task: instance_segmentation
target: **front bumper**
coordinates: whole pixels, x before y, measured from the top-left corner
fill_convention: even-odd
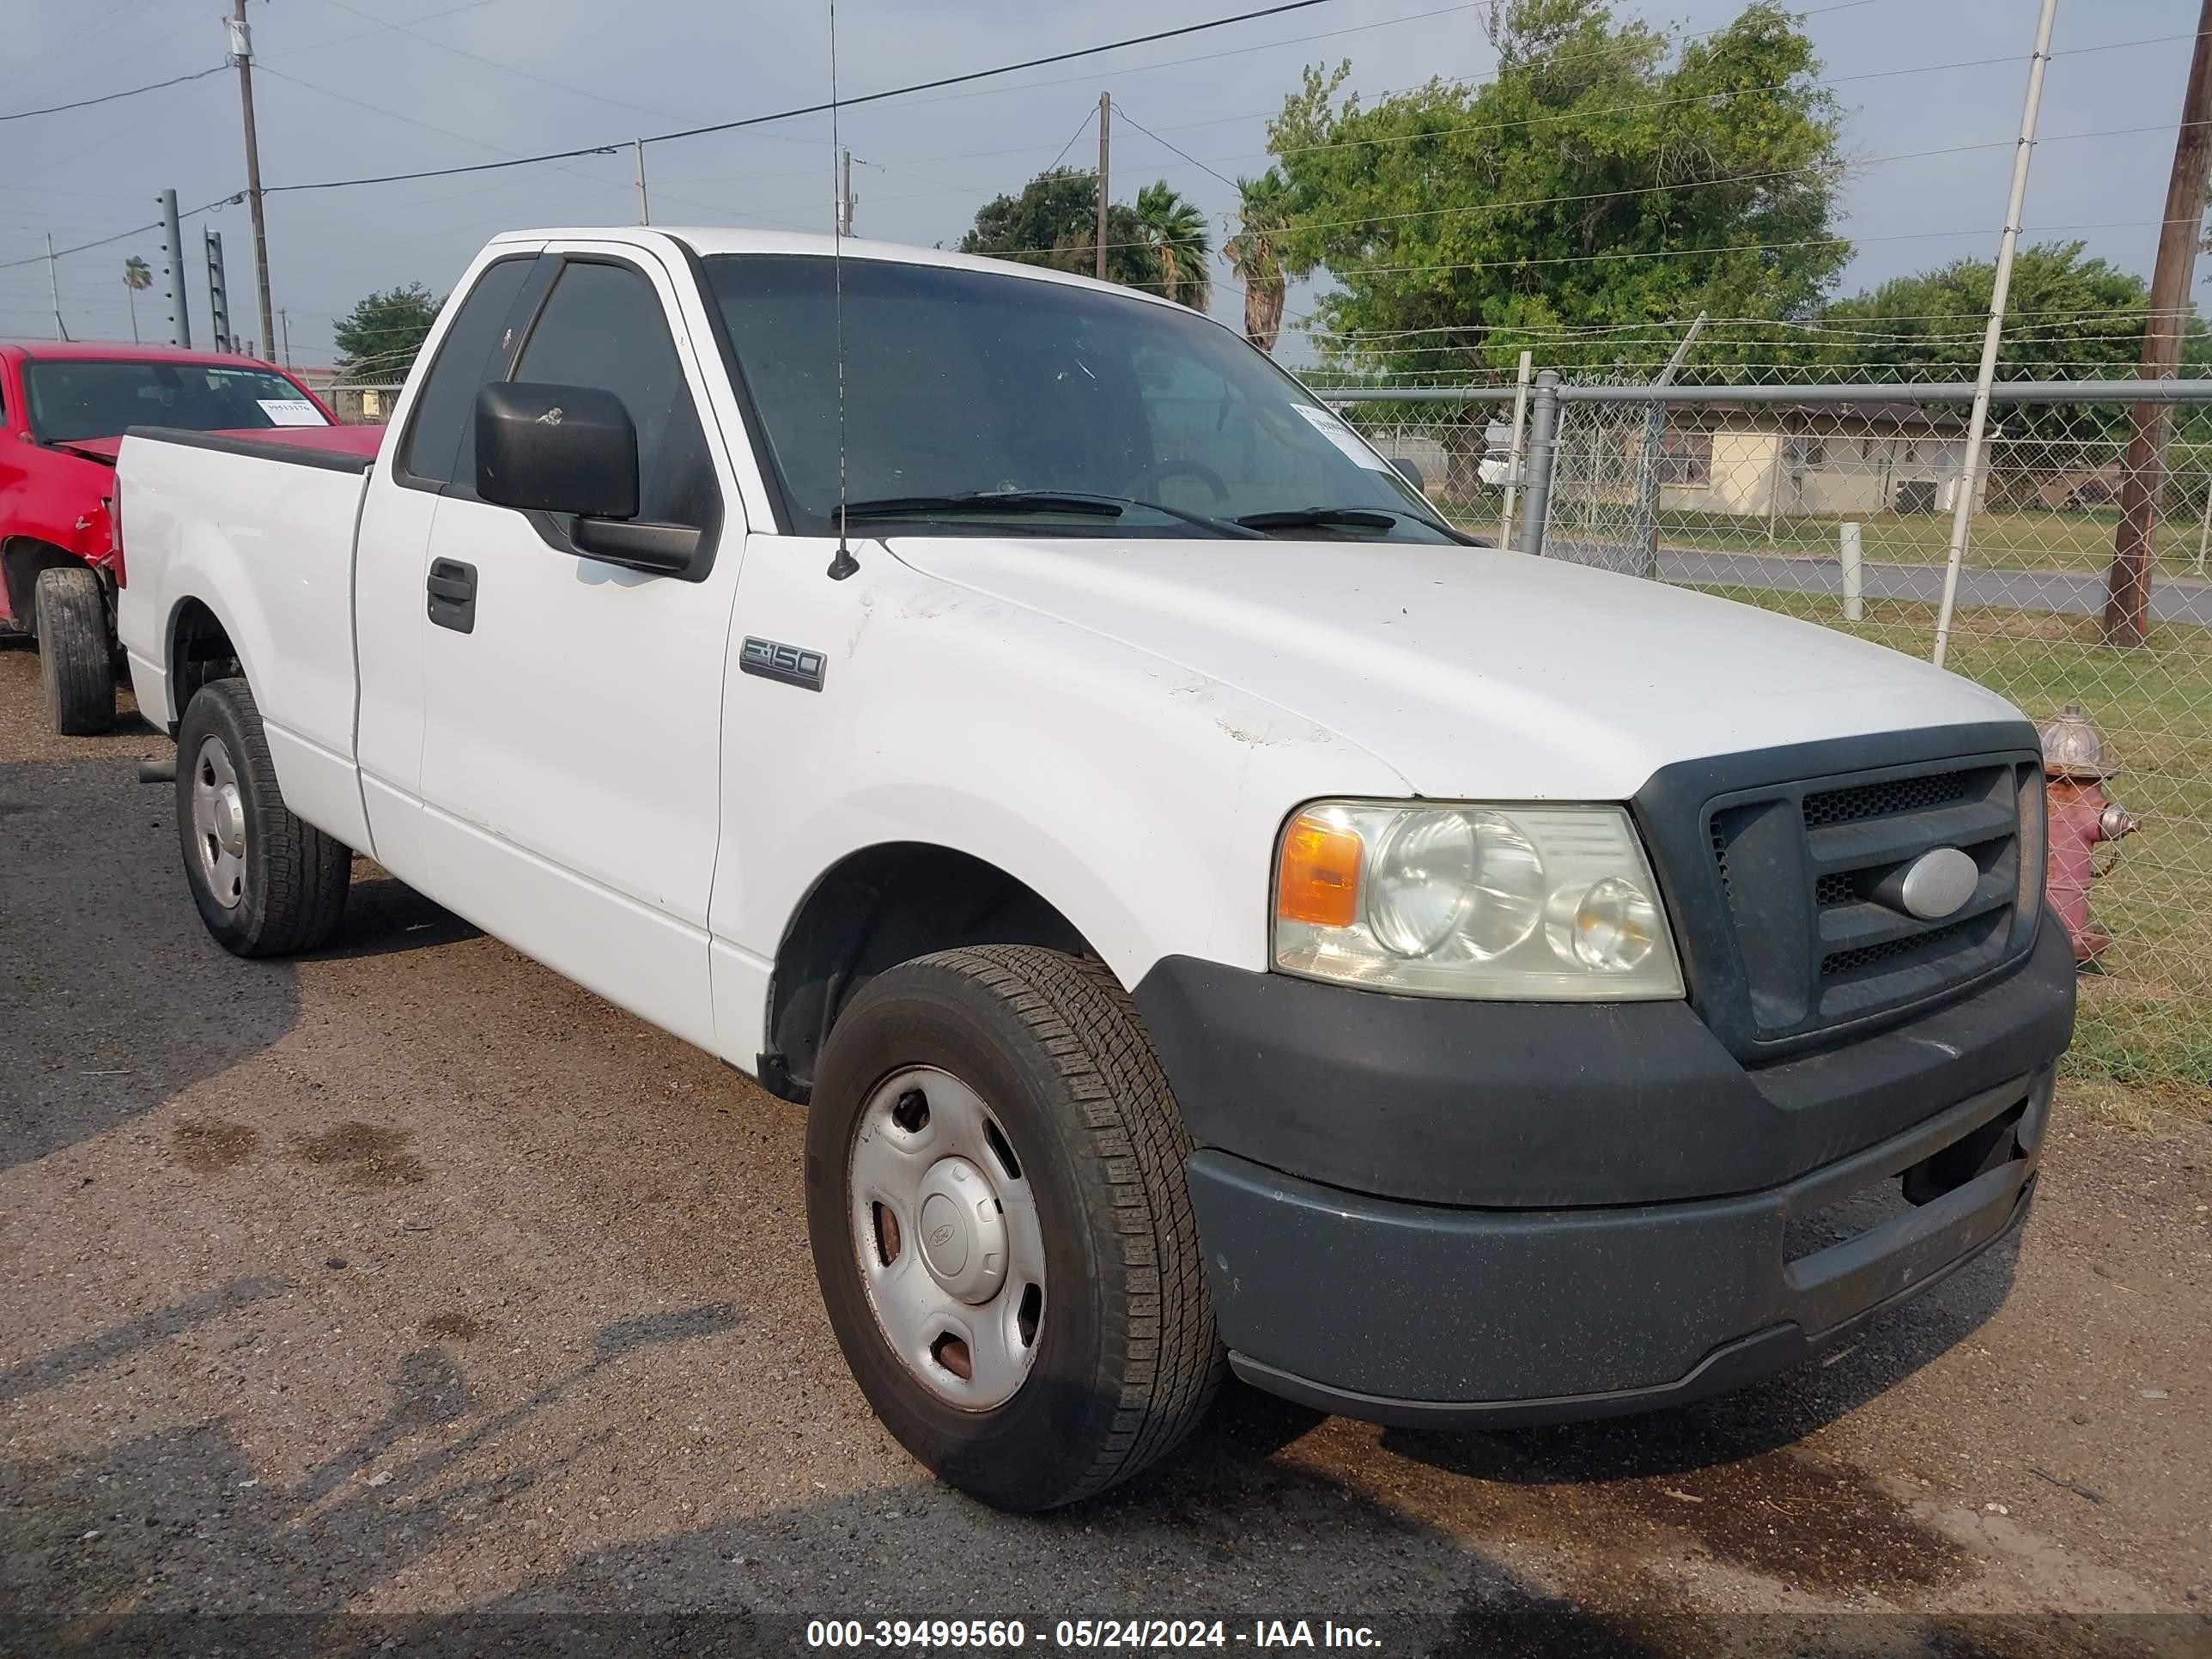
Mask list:
[[[1250,975],[1219,1000],[1148,978],[1137,994],[1199,1145],[1188,1172],[1218,1320],[1237,1372],[1256,1385],[1337,1413],[1385,1422],[1500,1425],[1631,1412],[1723,1390],[1844,1339],[1875,1314],[1925,1289],[2005,1235],[2027,1212],[2052,1091],[2052,1066],[2071,1030],[2074,969],[2062,929],[2048,925],[2020,970],[1958,1002],[1877,1036],[1752,1072],[1695,1036],[1701,1027],[1684,1004],[1565,1008],[1422,1002]],[[1279,995],[1285,1021],[1262,1039],[1253,1014]],[[1335,1021],[1316,1018],[1313,991],[1344,1005]],[[1654,1042],[1624,1040],[1625,1016]]]

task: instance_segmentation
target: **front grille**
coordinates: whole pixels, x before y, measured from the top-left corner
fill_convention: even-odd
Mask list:
[[[1814,898],[1816,905],[1823,908],[1851,902],[1856,897],[1856,888],[1851,874],[1846,872],[1834,872],[1820,877],[1815,885]]]
[[[1972,774],[1965,773],[1929,775],[1816,792],[1804,796],[1802,812],[1808,829],[1850,823],[1952,804],[1966,798],[1972,787]]]
[[[1976,980],[2024,947],[2029,929],[2015,927],[2019,873],[2017,791],[2032,768],[2025,759],[2007,756],[1931,762],[1740,790],[1707,803],[1705,826],[1756,1039],[1760,1044],[1808,1036],[1835,1025],[1924,1000]],[[1910,914],[1900,894],[1905,873],[1928,851],[1953,847],[1972,857],[1979,876],[1971,896],[1954,913],[1928,921]]]
[[[1823,956],[1819,971],[1823,979],[1851,975],[1859,969],[1942,950],[1970,928],[1972,923],[1958,923],[1935,927],[1918,934],[1869,945],[1849,948]]]

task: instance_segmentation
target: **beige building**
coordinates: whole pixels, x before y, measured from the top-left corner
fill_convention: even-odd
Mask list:
[[[1966,417],[1948,410],[1903,402],[1675,409],[1664,435],[1660,471],[1660,508],[1665,513],[1850,516],[1948,511],[1954,503],[1965,447]]]

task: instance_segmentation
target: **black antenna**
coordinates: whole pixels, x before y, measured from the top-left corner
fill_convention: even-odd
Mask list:
[[[838,545],[826,573],[832,580],[843,581],[860,568],[848,544],[847,528],[848,497],[844,358],[842,346],[842,208],[833,215],[833,303],[838,454]],[[836,0],[829,0],[831,149],[833,185],[836,184],[839,154]]]

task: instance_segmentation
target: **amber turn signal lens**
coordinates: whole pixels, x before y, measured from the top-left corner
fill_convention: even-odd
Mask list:
[[[1289,826],[1283,846],[1278,884],[1277,915],[1282,920],[1337,927],[1350,927],[1358,917],[1358,891],[1363,847],[1358,833],[1303,814]]]

